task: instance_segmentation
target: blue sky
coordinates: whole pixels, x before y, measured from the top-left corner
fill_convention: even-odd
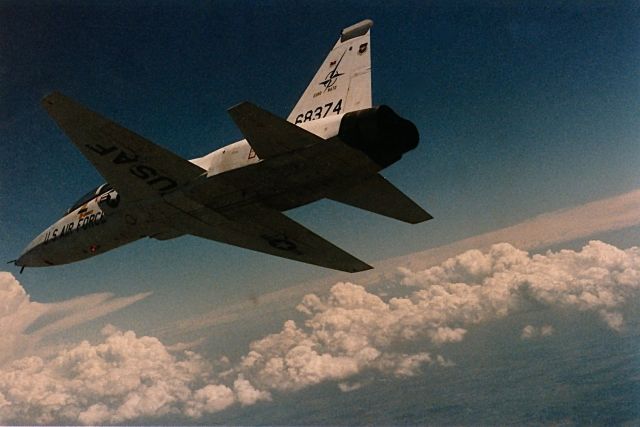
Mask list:
[[[303,8],[286,2],[130,3],[7,2],[2,5],[2,144],[6,146],[0,181],[3,239],[2,256],[12,260],[31,238],[50,223],[80,195],[103,180],[39,107],[39,98],[57,89],[185,157],[197,157],[242,137],[225,112],[231,106],[246,99],[285,117],[342,28],[367,16],[375,21],[372,39],[374,103],[387,103],[418,125],[422,144],[384,174],[428,209],[437,219],[412,227],[325,201],[293,212],[292,216],[365,260],[375,260],[441,244],[523,220],[536,214],[631,190],[640,184],[636,170],[640,154],[637,148],[639,98],[637,7],[632,3],[616,2],[582,6],[524,3],[505,5],[498,3],[405,3],[399,4],[305,3]],[[156,291],[167,286],[163,278],[190,273],[203,286],[210,286],[198,273],[203,255],[216,280],[228,279],[230,272],[242,281],[254,281],[268,271],[292,270],[294,278],[320,275],[324,271],[187,238],[168,243],[146,242],[73,266],[30,272],[33,281],[49,283],[43,297],[76,293],[66,283],[67,276],[107,269],[129,287],[145,279],[126,279],[143,270]],[[109,263],[119,264],[115,273]]]
[[[382,173],[436,217],[416,227],[325,201],[289,212],[292,217],[362,260],[372,262],[442,245],[521,222],[535,216],[632,191],[640,187],[638,136],[640,132],[640,10],[636,2],[561,3],[553,2],[299,2],[281,1],[153,2],[6,2],[0,3],[0,213],[0,259],[13,260],[33,237],[59,217],[80,195],[104,181],[39,106],[39,100],[50,91],[60,91],[185,158],[195,158],[242,138],[225,110],[246,99],[285,118],[343,28],[364,18],[372,18],[373,103],[388,105],[418,125],[422,144]],[[54,302],[97,292],[111,292],[119,298],[149,291],[154,294],[108,319],[120,328],[145,330],[300,283],[331,276],[330,271],[190,237],[165,242],[143,240],[88,261],[66,266],[28,270],[18,279],[35,301]],[[102,320],[90,325],[98,331]]]

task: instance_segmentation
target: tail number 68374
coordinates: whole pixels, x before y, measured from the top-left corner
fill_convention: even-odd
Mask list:
[[[327,117],[328,114],[331,113],[340,114],[342,107],[342,98],[337,103],[331,102],[328,103],[323,106],[319,106],[314,109],[310,110],[303,114],[301,113],[296,117],[295,124],[298,124]]]

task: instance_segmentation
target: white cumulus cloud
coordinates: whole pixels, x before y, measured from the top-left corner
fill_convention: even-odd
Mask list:
[[[338,384],[338,387],[341,391],[346,393],[360,389],[362,386],[362,384],[358,382],[352,383],[346,382],[342,382]]]
[[[246,380],[238,377],[232,387],[216,383],[213,366],[198,354],[186,351],[174,356],[156,337],[139,337],[131,331],[123,332],[108,326],[104,331],[105,341],[94,346],[86,341],[62,351],[49,361],[35,356],[16,360],[0,372],[0,421],[8,422],[48,424],[57,423],[112,424],[145,417],[158,417],[169,414],[183,414],[194,417],[222,410],[235,403],[250,404],[270,398],[268,393],[256,389]]]
[[[426,352],[410,354],[395,351],[395,345],[418,339],[416,328],[407,327],[413,320],[407,317],[407,301],[396,299],[386,302],[363,287],[355,284],[341,282],[334,285],[327,296],[321,297],[314,294],[307,294],[297,309],[308,317],[301,327],[291,320],[287,321],[280,332],[251,343],[249,353],[243,357],[238,369],[260,386],[280,390],[295,390],[329,380],[343,380],[367,370],[373,370],[399,377],[416,375],[423,364],[436,364],[449,367],[452,363],[438,355],[434,356]],[[422,337],[439,345],[462,340],[467,330],[438,325]],[[342,389],[349,389],[343,385]]]
[[[337,282],[326,295],[307,294],[297,307],[304,319],[298,322],[287,320],[281,330],[250,343],[247,353],[234,363],[224,356],[212,363],[178,343],[168,347],[157,339],[106,327],[102,342],[95,344],[84,342],[63,348],[49,358],[31,356],[16,359],[0,368],[0,421],[7,423],[125,423],[131,420],[173,414],[197,418],[236,405],[246,406],[272,399],[271,392],[289,392],[332,380],[344,393],[359,388],[368,371],[401,378],[416,375],[425,365],[454,367],[454,362],[439,354],[446,346],[459,345],[477,324],[501,319],[534,304],[565,310],[591,313],[615,332],[625,328],[623,309],[627,301],[640,297],[640,248],[622,249],[593,240],[579,251],[565,250],[532,255],[507,244],[495,244],[486,252],[470,250],[427,269],[415,270],[402,269],[397,283],[390,283],[386,290],[394,297],[382,296],[355,283]],[[21,342],[25,327],[42,314],[44,305],[32,302],[12,276],[0,275],[0,291],[5,296],[0,303],[0,331],[15,348]],[[550,324],[525,325],[520,334],[521,339],[544,338],[556,333]]]
[[[625,324],[620,310],[626,301],[639,295],[640,287],[640,250],[636,247],[623,250],[599,241],[592,241],[580,251],[564,250],[542,254],[531,255],[508,244],[494,244],[488,252],[469,251],[446,261],[440,265],[416,272],[402,268],[403,284],[421,289],[414,292],[406,304],[408,310],[421,307],[424,316],[428,316],[437,324],[445,324],[449,327],[476,323],[492,318],[499,318],[522,307],[525,301],[532,300],[545,305],[597,313],[608,326],[619,331]],[[426,320],[419,325],[430,323]]]
[[[25,334],[25,330],[34,322],[47,311],[46,305],[31,301],[24,289],[18,282],[13,275],[7,272],[0,272],[0,331],[2,338],[2,344],[0,347],[0,365],[15,354],[21,354],[31,348],[35,342],[35,339]]]
[[[505,243],[494,245],[486,252],[471,249],[436,266],[420,271],[401,270],[401,282],[407,294],[386,300],[359,285],[341,282],[334,285],[327,296],[307,294],[297,308],[308,317],[302,326],[288,320],[280,332],[266,337],[251,344],[250,351],[241,361],[239,369],[259,386],[281,390],[294,390],[328,380],[338,380],[347,389],[343,380],[369,369],[398,376],[415,375],[423,364],[453,365],[451,361],[429,353],[405,354],[394,350],[399,345],[410,342],[421,342],[434,347],[461,342],[474,325],[501,318],[525,308],[532,302],[552,307],[591,312],[598,316],[612,329],[618,331],[625,326],[621,309],[627,300],[640,295],[640,250],[636,248],[622,250],[598,241],[592,241],[580,251],[565,250],[532,255]],[[552,325],[528,326],[522,332],[522,338],[546,337],[555,333]]]
[[[526,340],[541,337],[546,337],[551,336],[555,332],[553,326],[549,325],[545,325],[538,327],[531,325],[526,325],[523,329],[521,333],[521,339]]]
[[[61,332],[79,324],[95,319],[123,308],[147,297],[151,293],[144,293],[118,298],[109,293],[92,294],[54,303],[40,303],[32,301],[22,286],[10,272],[0,272],[0,334],[2,341],[0,348],[0,367],[9,361],[34,352],[37,345],[44,337]]]

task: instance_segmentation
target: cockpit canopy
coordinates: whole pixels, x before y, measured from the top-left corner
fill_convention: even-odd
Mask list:
[[[96,197],[101,195],[113,189],[112,185],[105,183],[95,188],[78,199],[65,213],[65,215],[69,214],[77,209],[81,206],[87,203]]]

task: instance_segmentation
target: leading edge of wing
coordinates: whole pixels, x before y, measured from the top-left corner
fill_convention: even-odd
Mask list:
[[[42,105],[71,141],[99,172],[125,199],[134,200],[167,194],[206,172],[202,168],[89,109],[70,98],[58,92],[54,92],[42,99]]]
[[[371,269],[372,267],[319,236],[280,212],[263,206],[253,205],[238,211],[225,213],[224,217],[206,208],[197,212],[190,212],[188,224],[181,224],[185,232],[200,237],[284,258],[337,270],[353,273]]]

